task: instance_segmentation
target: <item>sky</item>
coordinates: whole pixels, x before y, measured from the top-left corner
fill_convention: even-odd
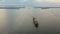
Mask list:
[[[60,0],[0,0],[0,6],[12,6],[10,5],[15,6],[23,6],[21,5],[28,6],[55,6],[60,7]]]

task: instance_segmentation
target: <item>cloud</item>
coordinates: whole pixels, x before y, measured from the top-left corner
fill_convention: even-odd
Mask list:
[[[5,0],[0,0],[0,2],[5,2]]]
[[[20,2],[25,2],[29,0],[27,0],[20,0]]]
[[[44,2],[55,3],[60,3],[60,0],[33,0],[36,2]]]

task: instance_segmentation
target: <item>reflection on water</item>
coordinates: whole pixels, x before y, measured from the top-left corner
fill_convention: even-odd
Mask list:
[[[6,23],[7,25],[6,20],[6,13],[5,9],[0,9],[0,34],[5,31],[4,30],[6,27]]]
[[[60,26],[59,28],[60,24],[60,9],[59,11],[60,8],[56,8],[46,9],[43,10],[38,8],[39,9],[33,8],[28,9],[30,8],[21,8],[19,9],[0,9],[0,30],[1,34],[38,34],[36,33],[41,34],[60,34]],[[39,25],[39,27],[36,31],[36,27],[35,29],[32,18],[35,17],[38,19]]]

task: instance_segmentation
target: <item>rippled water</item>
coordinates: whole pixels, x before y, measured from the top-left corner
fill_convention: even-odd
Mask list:
[[[18,9],[0,9],[0,30],[1,34],[60,34],[60,8],[56,8],[46,9],[41,9],[37,8],[39,9],[35,8],[22,8]],[[39,24],[39,28],[37,30],[35,27],[33,23],[33,22],[32,18],[35,17],[38,19]]]

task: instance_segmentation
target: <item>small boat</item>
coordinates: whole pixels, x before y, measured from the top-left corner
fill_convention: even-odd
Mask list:
[[[37,18],[33,17],[33,22],[36,28],[38,28],[38,22]]]

